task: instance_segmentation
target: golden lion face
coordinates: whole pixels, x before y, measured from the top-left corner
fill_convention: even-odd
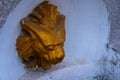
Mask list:
[[[22,31],[20,35],[17,40],[16,44],[19,56],[23,59],[23,61],[27,67],[35,67],[36,65],[46,70],[50,68],[52,64],[56,64],[62,61],[64,57],[64,51],[63,47],[65,39],[65,26],[64,28],[65,22],[65,16],[64,16],[57,11],[57,6],[50,4],[48,4],[48,1],[44,1],[44,2],[38,5],[28,16],[21,20],[21,25]]]

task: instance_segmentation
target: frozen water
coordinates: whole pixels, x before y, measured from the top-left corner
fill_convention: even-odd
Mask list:
[[[66,77],[70,76],[72,77],[66,78],[70,80],[74,80],[72,79],[76,77],[79,79],[79,78],[86,79],[85,76],[87,74],[90,76],[94,75],[91,73],[96,71],[91,71],[95,68],[95,64],[106,52],[105,44],[107,43],[109,33],[108,16],[106,9],[106,7],[103,2],[102,0],[50,0],[50,3],[56,4],[58,6],[58,10],[63,14],[66,16],[66,25],[65,23],[66,31],[66,40],[64,48],[66,54],[65,58],[62,63],[53,66],[50,70],[46,71],[37,70],[39,71],[25,70],[23,63],[22,65],[18,57],[15,45],[16,41],[16,39],[20,33],[21,29],[20,31],[19,21],[28,14],[29,14],[36,5],[43,1],[44,0],[22,0],[20,3],[13,12],[9,15],[3,28],[1,28],[0,33],[0,80],[38,80],[36,79],[51,80],[46,78],[50,77],[46,75],[50,74],[53,75],[52,79],[58,80],[63,76],[62,80],[66,80],[65,76],[66,74]],[[72,72],[77,74],[73,74],[73,76],[71,76]],[[42,76],[46,76],[47,77],[42,77]],[[79,71],[81,72],[77,72],[77,70]]]

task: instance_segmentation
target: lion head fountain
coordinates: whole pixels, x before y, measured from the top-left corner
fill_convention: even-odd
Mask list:
[[[22,30],[22,31],[18,38],[17,39],[16,43],[18,54],[21,58],[26,66],[27,67],[33,67],[37,66],[42,68],[42,69],[46,70],[50,68],[52,64],[56,64],[62,61],[65,55],[63,47],[64,46],[65,36],[65,26],[64,28],[65,22],[65,16],[61,14],[57,10],[57,6],[53,5],[48,3],[48,1],[43,1],[45,2],[41,3],[35,7],[33,11],[26,17],[21,20],[20,22]]]

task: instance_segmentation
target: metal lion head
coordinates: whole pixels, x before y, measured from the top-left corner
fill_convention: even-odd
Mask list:
[[[16,44],[18,52],[18,55],[23,59],[23,63],[27,66],[25,67],[33,67],[37,66],[40,67],[45,70],[50,68],[52,64],[56,64],[62,61],[64,57],[65,53],[63,48],[65,39],[65,16],[61,14],[57,10],[57,6],[53,5],[48,3],[48,1],[44,1],[44,2],[36,6],[32,12],[26,17],[21,20],[20,22],[22,30],[22,31],[18,38],[17,39]]]

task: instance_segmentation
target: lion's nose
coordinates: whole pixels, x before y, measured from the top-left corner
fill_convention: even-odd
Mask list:
[[[64,50],[61,46],[57,46],[57,48],[53,51],[52,56],[55,56],[51,58],[54,58],[52,59],[51,59],[53,64],[57,64],[57,63],[62,61],[65,55]]]

